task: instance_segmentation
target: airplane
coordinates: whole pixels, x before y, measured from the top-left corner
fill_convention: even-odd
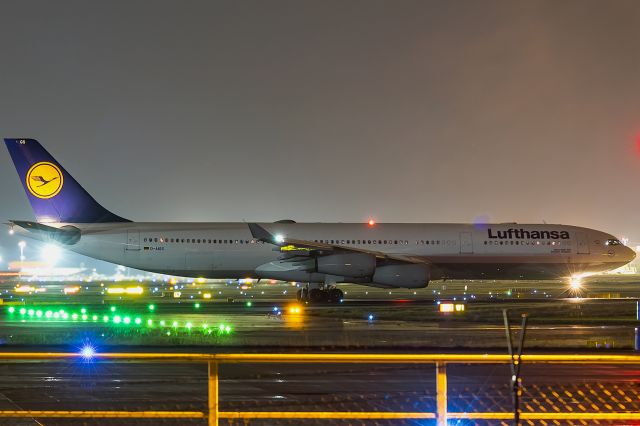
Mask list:
[[[250,278],[301,282],[306,284],[297,293],[298,300],[315,303],[342,301],[343,295],[337,284],[351,283],[384,288],[425,288],[431,280],[463,279],[496,280],[556,279],[611,270],[624,265],[634,259],[636,253],[611,234],[588,228],[564,225],[503,223],[491,224],[414,223],[297,223],[291,219],[270,223],[175,223],[133,222],[103,208],[35,139],[4,139],[37,220],[9,220],[9,226],[24,235],[43,241],[57,244],[69,250],[94,258],[142,270],[174,276],[233,279]]]

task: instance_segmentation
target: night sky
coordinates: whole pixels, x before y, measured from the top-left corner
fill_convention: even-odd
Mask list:
[[[296,1],[223,1],[219,2],[79,1],[5,1],[0,4],[0,132],[3,137],[37,138],[97,200],[119,215],[138,221],[270,221],[289,218],[299,221],[363,221],[371,217],[384,222],[470,222],[482,217],[497,221],[566,223],[596,228],[640,242],[640,1]],[[0,155],[0,220],[34,217],[5,148]],[[0,255],[14,256],[16,239],[1,232]]]

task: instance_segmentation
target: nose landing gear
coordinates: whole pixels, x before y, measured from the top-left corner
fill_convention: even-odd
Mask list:
[[[298,290],[296,295],[299,302],[304,302],[316,304],[319,303],[340,303],[344,297],[343,291],[334,286],[327,288],[310,288],[307,286]]]

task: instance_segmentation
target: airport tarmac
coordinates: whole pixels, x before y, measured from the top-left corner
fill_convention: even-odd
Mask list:
[[[483,352],[506,353],[502,309],[507,308],[514,323],[518,323],[521,313],[529,314],[525,352],[556,351],[608,353],[633,353],[637,341],[636,280],[627,278],[591,285],[591,291],[615,295],[615,299],[568,298],[546,297],[554,288],[552,284],[537,283],[516,288],[503,283],[493,289],[484,287],[482,297],[469,297],[462,313],[439,314],[437,299],[415,294],[350,287],[343,304],[310,306],[293,303],[288,285],[257,287],[246,290],[226,287],[193,288],[192,292],[217,290],[223,293],[209,301],[201,298],[133,297],[108,297],[95,292],[73,296],[48,293],[47,297],[25,297],[23,302],[3,306],[0,316],[0,338],[5,351],[78,351],[88,342],[99,351],[211,352],[303,352],[342,351],[360,353],[383,352]],[[433,411],[435,402],[435,374],[433,366],[345,365],[225,365],[221,367],[221,410],[373,410]],[[96,363],[54,363],[25,362],[0,364],[0,409],[61,409],[204,410],[206,406],[206,369],[204,365],[183,365]],[[562,409],[589,410],[609,409],[639,411],[639,367],[523,366],[525,409],[530,411]],[[453,411],[509,411],[510,405],[507,365],[450,366],[449,370],[449,409]],[[432,421],[265,421],[246,422],[250,425],[432,425]],[[204,422],[75,420],[37,419],[43,425],[200,424]],[[466,283],[443,283],[448,293],[439,301],[464,298]],[[462,422],[452,424],[502,425],[506,422]],[[21,423],[6,419],[3,424],[36,424],[31,420]],[[245,425],[244,421],[222,424]]]

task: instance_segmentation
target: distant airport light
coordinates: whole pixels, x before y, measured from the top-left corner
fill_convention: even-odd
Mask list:
[[[194,306],[194,308],[199,309],[201,307],[200,303],[195,303]]]
[[[65,286],[63,290],[64,294],[68,295],[73,294],[77,294],[80,290],[80,286]]]
[[[203,293],[203,298],[206,299],[211,299],[212,296],[211,293]]]
[[[374,226],[376,224],[375,220],[371,219],[368,220],[368,225],[370,226]]]
[[[298,314],[302,311],[301,310],[299,306],[291,306],[289,309],[289,313],[292,314]]]
[[[8,310],[9,313],[13,313],[15,312],[15,308],[13,307],[9,307]]]
[[[61,248],[54,244],[46,244],[41,251],[41,259],[49,265],[54,265],[60,260],[61,254]]]
[[[440,313],[460,313],[465,311],[465,304],[460,302],[441,302],[438,309]]]
[[[246,306],[248,307],[252,307],[252,303],[253,302],[249,301],[247,303],[246,301]]]
[[[154,311],[155,309],[155,305],[153,304],[152,304],[148,305],[149,312],[150,311]]]
[[[368,321],[370,321],[370,322],[374,320],[374,316],[373,314],[369,314],[368,317]]]
[[[284,241],[284,236],[281,234],[276,234],[274,238],[276,243],[283,243]]]
[[[570,282],[569,285],[571,290],[575,291],[579,291],[582,287],[582,277],[580,276],[574,276],[570,278]]]
[[[439,311],[442,313],[449,313],[454,311],[454,304],[452,303],[441,303],[439,306]]]
[[[95,355],[95,348],[89,344],[86,344],[81,350],[80,354],[84,360],[88,361],[92,359]]]

